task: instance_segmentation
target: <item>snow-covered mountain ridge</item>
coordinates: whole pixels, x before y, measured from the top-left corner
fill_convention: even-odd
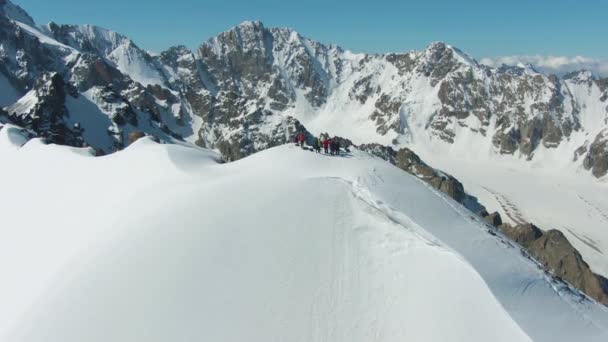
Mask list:
[[[0,162],[0,178],[12,180],[3,184],[0,206],[4,209],[0,237],[0,268],[5,278],[0,285],[0,339],[14,342],[141,341],[159,342],[180,340],[263,341],[270,339],[320,341],[605,341],[608,331],[608,310],[548,274],[516,246],[446,196],[386,162],[356,150],[345,159],[305,152],[291,145],[273,148],[232,163],[220,164],[217,153],[142,139],[116,154],[95,158],[85,150],[45,144],[39,139],[28,140],[16,126],[0,127]]]

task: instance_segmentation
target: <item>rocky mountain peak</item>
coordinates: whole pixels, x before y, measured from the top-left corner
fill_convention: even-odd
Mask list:
[[[591,82],[596,80],[596,78],[591,71],[584,69],[576,71],[575,71],[568,73],[562,77],[565,80],[570,80],[574,82],[582,83],[586,83]]]
[[[19,6],[14,4],[8,0],[0,0],[0,15],[3,15],[11,19],[28,25],[34,27],[36,24],[32,17],[23,9]]]
[[[204,45],[209,45],[217,49],[225,50],[238,49],[246,51],[263,47],[263,43],[266,37],[270,34],[260,21],[246,21],[222,33],[206,42]]]
[[[188,55],[188,56],[192,54],[192,51],[187,47],[183,45],[176,45],[178,46],[173,46],[163,51],[159,55],[160,59],[168,64],[174,64],[180,60],[184,56]]]
[[[438,64],[444,61],[448,60],[452,60],[460,64],[463,64],[469,66],[477,66],[478,64],[474,59],[459,49],[444,42],[439,41],[430,43],[427,47],[423,52],[423,58],[426,63],[433,64]]]
[[[136,46],[134,42],[125,36],[108,29],[93,25],[59,25],[53,22],[45,26],[41,29],[58,41],[75,49],[85,52],[98,54],[103,56],[107,56],[119,47],[123,46],[127,47],[132,46]]]
[[[497,68],[497,72],[507,74],[513,76],[517,76],[519,77],[529,75],[538,75],[541,73],[536,70],[534,66],[528,63],[519,63],[516,65],[511,65],[503,64]]]
[[[265,28],[264,24],[259,20],[254,20],[252,21],[244,21],[239,24],[235,27],[241,30],[264,30]]]

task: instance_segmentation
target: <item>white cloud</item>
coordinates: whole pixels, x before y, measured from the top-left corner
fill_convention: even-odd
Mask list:
[[[599,59],[580,56],[571,57],[559,56],[545,56],[536,55],[532,56],[506,56],[481,59],[480,63],[493,67],[498,67],[504,64],[508,65],[529,64],[533,65],[537,70],[548,74],[552,74],[563,75],[569,72],[584,69],[591,71],[595,75],[601,77],[608,77],[608,59]]]

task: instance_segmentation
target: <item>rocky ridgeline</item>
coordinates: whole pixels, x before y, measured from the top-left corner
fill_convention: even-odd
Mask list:
[[[514,226],[504,223],[498,212],[488,213],[482,205],[468,197],[462,184],[454,177],[431,167],[412,151],[406,148],[396,151],[390,147],[374,144],[357,146],[360,149],[385,160],[429,184],[480,216],[490,225],[521,246],[525,251],[539,262],[554,276],[562,279],[604,305],[608,305],[608,279],[593,273],[578,251],[572,246],[563,233],[557,230],[543,231],[531,223]]]
[[[374,144],[364,144],[357,147],[362,150],[387,161],[401,169],[421,179],[460,203],[463,204],[467,196],[464,190],[462,183],[452,176],[433,168],[428,165],[416,154],[408,148],[403,148],[396,151],[391,147]]]
[[[519,245],[547,269],[553,275],[567,282],[582,291],[590,297],[605,305],[608,305],[608,279],[593,273],[578,251],[572,246],[563,233],[557,230],[543,231],[532,223],[514,225],[503,223],[498,213],[489,214],[485,211],[480,214],[487,222]]]

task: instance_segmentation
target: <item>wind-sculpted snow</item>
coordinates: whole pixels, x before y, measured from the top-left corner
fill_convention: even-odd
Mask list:
[[[449,341],[603,341],[608,335],[608,311],[548,275],[504,238],[489,233],[489,228],[445,196],[392,165],[358,151],[342,157],[322,156],[290,146],[273,148],[233,163],[219,164],[216,153],[173,145],[160,145],[142,138],[124,151],[96,159],[84,150],[41,144],[36,138],[18,149],[2,150],[0,178],[5,180],[0,201],[3,211],[0,233],[0,268],[4,272],[0,290],[0,337],[12,341],[174,341],[178,340],[265,341],[269,339],[319,341]],[[0,145],[5,143],[6,128],[1,130]]]

